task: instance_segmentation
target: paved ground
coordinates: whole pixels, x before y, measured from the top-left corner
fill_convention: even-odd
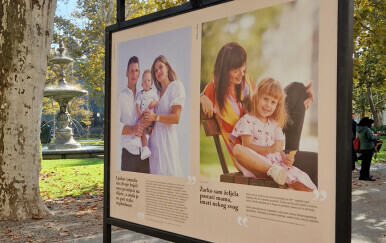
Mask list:
[[[386,243],[386,164],[382,164],[378,165],[371,165],[371,174],[376,178],[376,182],[368,182],[358,181],[359,172],[354,172],[353,175],[352,208],[352,243],[373,243],[377,242]]]
[[[164,240],[152,237],[134,232],[127,230],[119,230],[121,231],[116,231],[112,233],[112,242],[115,243],[129,243],[127,242],[136,243],[162,243],[169,242]],[[73,240],[69,240],[65,242],[67,243],[102,243],[103,241],[103,236],[104,235],[101,234],[97,235],[88,237],[80,238]]]
[[[375,182],[359,181],[358,178],[359,174],[358,171],[353,172],[352,209],[352,243],[386,243],[386,164],[371,165],[371,173],[377,181]],[[112,242],[117,243],[121,243],[132,242],[136,243],[143,242],[155,243],[168,242],[159,239],[133,232],[126,230],[121,230],[112,233]],[[96,243],[103,242],[103,237],[101,234],[93,236],[81,238],[74,240],[66,241],[69,243]]]

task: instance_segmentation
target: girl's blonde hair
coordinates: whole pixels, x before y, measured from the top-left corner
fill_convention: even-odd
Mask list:
[[[273,97],[278,100],[276,108],[272,115],[267,118],[274,120],[283,128],[287,121],[287,113],[285,105],[285,93],[281,85],[278,81],[274,79],[269,77],[270,78],[265,78],[261,80],[255,89],[254,93],[250,97],[250,104],[246,107],[249,113],[255,116],[257,115],[257,108],[260,102],[261,95],[265,94]]]

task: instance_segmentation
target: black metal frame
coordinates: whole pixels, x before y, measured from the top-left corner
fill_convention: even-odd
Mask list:
[[[351,207],[352,202],[351,194],[352,186],[351,188],[352,170],[351,163],[352,157],[351,153],[352,145],[351,117],[352,111],[352,97],[353,53],[353,1],[338,0],[338,29],[337,52],[337,118],[336,127],[337,131],[336,138],[336,201],[335,224],[335,242],[351,242]]]
[[[104,164],[104,193],[103,226],[103,243],[111,243],[111,227],[112,225],[166,240],[177,242],[207,242],[205,241],[150,227],[110,217],[110,137],[110,131],[111,127],[110,118],[111,104],[110,100],[111,94],[111,37],[112,33],[136,26],[175,16],[225,2],[232,1],[230,0],[192,0],[188,3],[134,19],[125,22],[125,0],[117,0],[117,24],[106,27],[105,34],[105,117],[105,125]]]
[[[353,1],[342,0],[338,0],[338,22],[337,59],[337,122],[336,147],[337,151],[336,158],[336,196],[335,229],[335,242],[351,242],[351,162],[351,130],[352,84],[353,23]],[[167,240],[177,242],[206,242],[201,240],[158,229],[110,217],[110,131],[111,127],[110,118],[111,104],[110,100],[111,94],[111,39],[112,33],[137,26],[189,12],[233,0],[192,0],[188,3],[168,9],[137,18],[129,21],[125,21],[125,0],[117,0],[117,24],[106,27],[105,34],[105,110],[106,117],[105,119],[104,170],[104,189],[103,242],[107,243],[111,242],[111,227],[112,225]]]

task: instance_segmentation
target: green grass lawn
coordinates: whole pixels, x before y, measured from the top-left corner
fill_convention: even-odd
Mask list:
[[[63,197],[72,196],[99,194],[103,193],[103,160],[95,158],[89,158],[85,159],[72,159],[50,160],[42,160],[42,168],[40,174],[40,191],[41,195],[44,200]]]
[[[104,141],[103,139],[87,138],[75,138],[75,141],[81,144],[82,145],[99,145],[103,146],[104,145]],[[54,142],[55,140],[56,139],[51,139],[51,142]]]
[[[99,145],[103,146],[104,144],[104,140],[90,141],[85,140],[76,141],[82,145]]]
[[[384,143],[381,149],[378,153],[374,153],[373,159],[372,160],[372,164],[377,163],[386,163],[386,148],[385,150],[386,143],[385,145],[386,136],[381,136],[377,138],[381,140],[384,142]],[[359,160],[355,163],[358,165],[362,164],[361,163],[361,160]]]
[[[386,161],[386,148],[385,150],[386,143],[385,145],[386,136],[381,136],[377,138],[381,140],[384,142],[384,143],[381,149],[377,154],[376,152],[376,158],[374,158],[375,156],[373,158],[372,163],[377,163],[381,162],[385,163]]]
[[[213,137],[207,137],[204,132],[204,130],[201,126],[200,133],[200,173],[202,177],[213,180],[219,181],[221,173],[223,174],[220,162],[215,145]],[[238,170],[234,166],[224,143],[221,137],[220,138],[221,144],[227,165],[230,172],[235,172]]]

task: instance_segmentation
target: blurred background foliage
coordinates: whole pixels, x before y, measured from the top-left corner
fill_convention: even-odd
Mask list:
[[[385,107],[386,99],[385,93],[386,89],[385,76],[386,78],[385,51],[386,46],[385,39],[386,35],[385,14],[385,2],[382,0],[354,0],[354,57],[353,64],[354,68],[353,79],[353,112],[359,114],[359,117],[368,116],[374,118],[375,124],[378,127],[384,124],[384,116],[383,112]]]
[[[265,67],[259,63],[259,58],[261,55],[262,35],[269,27],[273,27],[278,24],[274,19],[282,11],[282,5],[279,5],[261,10],[220,19],[215,21],[207,22],[202,25],[202,45],[201,68],[201,93],[208,82],[213,79],[213,68],[217,54],[222,46],[231,41],[239,43],[247,51],[247,73],[254,79],[261,74]]]

